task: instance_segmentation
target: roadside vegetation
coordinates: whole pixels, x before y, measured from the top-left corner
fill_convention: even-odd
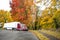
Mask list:
[[[53,31],[49,30],[38,30],[40,31],[47,34],[51,35],[59,39],[60,39],[60,32]]]
[[[31,32],[39,38],[39,40],[49,40],[49,38],[48,38],[39,32],[40,31],[34,30],[28,30]]]

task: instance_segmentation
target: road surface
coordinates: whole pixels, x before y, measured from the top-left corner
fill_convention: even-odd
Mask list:
[[[38,38],[32,33],[28,31],[16,31],[4,30],[0,30],[0,40],[38,40]]]

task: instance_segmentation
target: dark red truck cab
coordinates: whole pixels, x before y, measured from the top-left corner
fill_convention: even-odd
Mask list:
[[[17,24],[17,30],[20,31],[28,31],[28,28],[24,25],[21,26],[20,24]]]

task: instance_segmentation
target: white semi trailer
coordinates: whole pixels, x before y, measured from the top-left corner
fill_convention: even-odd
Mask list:
[[[22,26],[20,22],[11,22],[9,23],[4,23],[4,24],[3,28],[7,29],[11,29],[15,28],[16,29],[19,23],[20,26]]]

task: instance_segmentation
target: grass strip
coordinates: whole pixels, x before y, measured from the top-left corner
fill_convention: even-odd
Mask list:
[[[28,30],[31,32],[36,35],[39,39],[40,40],[49,40],[49,38],[48,38],[42,34],[40,33],[38,32],[40,31],[34,30]]]
[[[60,39],[60,33],[58,32],[47,30],[40,30],[40,31],[53,36],[59,39]]]

